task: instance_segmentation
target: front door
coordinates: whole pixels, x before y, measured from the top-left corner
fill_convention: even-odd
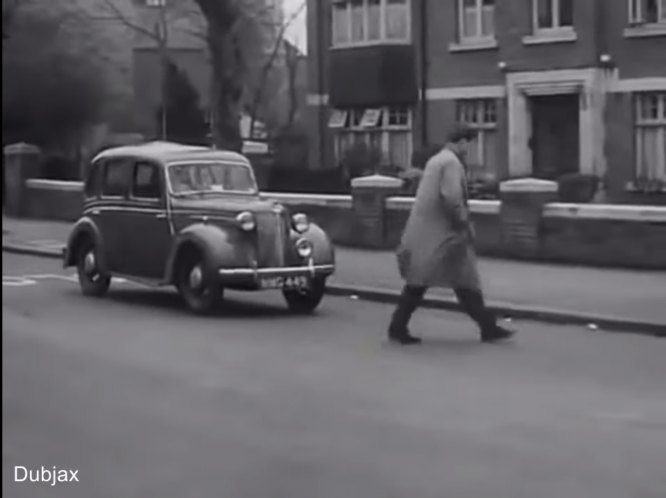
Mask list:
[[[127,241],[127,266],[129,275],[152,280],[161,280],[164,276],[172,240],[171,227],[167,209],[167,197],[162,167],[153,163],[142,161],[135,164],[133,168],[132,182],[125,228],[128,234]]]
[[[531,98],[532,132],[530,143],[533,161],[532,170],[534,177],[543,179],[554,180],[565,174],[579,171],[580,144],[579,139],[579,94],[564,94],[563,95],[535,96]]]

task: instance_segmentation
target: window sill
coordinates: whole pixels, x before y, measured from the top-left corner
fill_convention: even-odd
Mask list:
[[[468,40],[462,40],[461,42],[453,43],[449,44],[449,51],[454,53],[457,52],[480,51],[497,49],[499,45],[495,38],[484,38],[486,39]]]
[[[578,38],[576,32],[572,30],[564,30],[560,31],[556,31],[548,32],[546,31],[538,33],[534,35],[525,36],[522,40],[524,45],[535,45],[576,42]]]
[[[666,23],[654,23],[652,24],[645,24],[633,26],[629,27],[624,30],[624,38],[638,38],[655,37],[666,36]]]
[[[345,50],[352,49],[369,47],[386,46],[402,46],[411,45],[411,40],[376,40],[378,41],[357,42],[341,44],[331,45],[330,50]]]

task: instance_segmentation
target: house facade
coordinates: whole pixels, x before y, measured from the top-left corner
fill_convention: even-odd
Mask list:
[[[470,151],[470,162],[502,179],[526,176],[553,179],[570,172],[590,173],[603,179],[608,192],[614,195],[666,188],[666,0],[338,0],[308,1],[309,58],[309,120],[313,136],[310,163],[324,167],[335,168],[351,144],[362,142],[381,149],[387,162],[409,167],[412,152],[428,144],[443,142],[447,130],[457,123],[466,123],[480,131]]]

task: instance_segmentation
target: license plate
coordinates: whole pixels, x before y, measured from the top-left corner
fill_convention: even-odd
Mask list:
[[[306,276],[292,276],[284,277],[280,276],[278,277],[265,277],[260,280],[260,285],[262,289],[291,289],[308,287],[309,281]]]

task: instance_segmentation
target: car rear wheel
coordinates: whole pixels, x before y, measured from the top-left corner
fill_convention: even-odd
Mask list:
[[[302,289],[294,289],[284,290],[283,295],[291,312],[302,314],[312,313],[318,307],[321,302],[325,292],[326,282],[325,278],[319,277],[312,280],[311,284],[308,288]]]
[[[197,255],[191,255],[184,258],[179,267],[177,275],[176,286],[187,307],[193,312],[199,314],[207,314],[213,311],[218,304],[222,301],[223,291],[222,287],[217,283],[208,281],[206,274],[203,258]]]
[[[101,297],[105,295],[110,287],[111,277],[102,273],[98,264],[98,252],[94,243],[86,243],[78,250],[77,263],[78,280],[83,294],[88,296]]]

